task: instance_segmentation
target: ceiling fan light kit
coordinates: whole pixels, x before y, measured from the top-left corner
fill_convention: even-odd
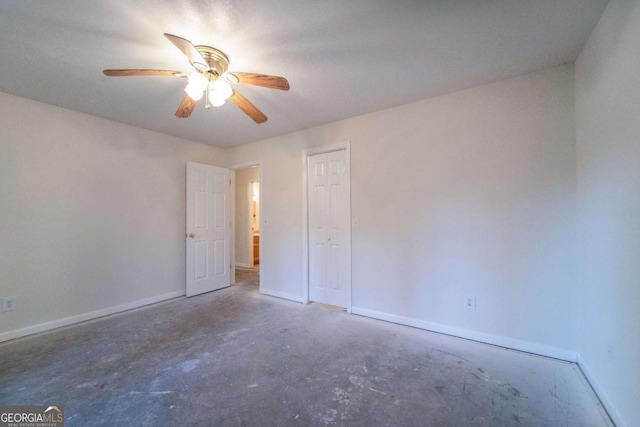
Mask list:
[[[195,71],[190,74],[179,71],[144,69],[111,69],[102,71],[108,76],[163,76],[188,77],[188,83],[185,89],[186,95],[175,114],[178,118],[186,118],[190,116],[199,100],[205,95],[205,108],[222,106],[228,98],[240,109],[257,123],[263,123],[267,121],[267,117],[256,107],[236,90],[232,88],[230,84],[243,84],[281,90],[289,90],[289,83],[284,77],[238,72],[233,73],[227,72],[230,63],[229,59],[225,53],[213,47],[202,45],[195,46],[189,41],[177,36],[165,33],[165,37],[175,45],[188,59]]]

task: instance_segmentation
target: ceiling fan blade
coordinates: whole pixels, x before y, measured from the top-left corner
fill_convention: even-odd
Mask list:
[[[185,73],[180,71],[170,70],[140,69],[107,69],[102,72],[107,76],[170,76],[185,77],[188,75]]]
[[[241,94],[234,90],[232,95],[229,99],[237,106],[246,114],[254,120],[257,124],[263,123],[267,121],[267,117],[256,107]]]
[[[164,33],[164,36],[176,46],[188,59],[192,65],[199,64],[206,69],[208,69],[208,65],[207,63],[200,53],[190,41],[186,39],[168,33]]]
[[[177,110],[175,116],[179,118],[188,118],[193,111],[198,101],[194,100],[187,95],[183,100]]]
[[[275,89],[284,90],[286,91],[290,89],[289,83],[286,78],[282,77],[251,73],[239,72],[228,73],[237,77],[239,84],[251,85]]]

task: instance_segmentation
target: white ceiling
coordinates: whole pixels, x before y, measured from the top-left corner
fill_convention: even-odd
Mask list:
[[[606,5],[608,0],[289,0],[136,0],[89,1],[85,0],[0,0],[0,91],[219,147],[229,147],[418,100],[574,61]],[[221,49],[231,58],[231,70],[286,76],[292,88],[289,92],[239,85],[238,90],[269,117],[267,122],[258,126],[232,103],[205,111],[202,100],[189,119],[179,119],[173,116],[184,95],[185,80],[174,77],[105,77],[101,70],[109,68],[145,68],[191,70],[188,62],[178,49],[162,36],[166,32]]]

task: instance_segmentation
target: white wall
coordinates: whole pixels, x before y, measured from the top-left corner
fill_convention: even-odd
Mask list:
[[[577,168],[579,227],[578,253],[580,301],[580,352],[584,366],[592,382],[607,405],[618,425],[640,426],[640,271],[640,1],[612,0],[576,62],[576,85]]]
[[[360,228],[353,231],[352,263],[353,305],[361,313],[425,326],[565,358],[575,358],[577,339],[575,296],[575,142],[573,66],[564,66],[258,142],[228,150],[229,165],[263,158],[262,242],[265,252],[261,259],[262,287],[271,293],[300,300],[302,296],[303,271],[302,186],[303,167],[302,152],[307,148],[351,140],[352,217],[359,218]],[[477,295],[477,312],[465,312],[462,303],[466,294]]]
[[[249,233],[252,221],[248,197],[249,183],[254,182],[259,180],[259,167],[252,167],[243,169],[237,170],[235,174],[235,243],[236,266],[247,267],[253,266],[253,241]],[[248,244],[250,236],[251,238],[250,245]]]
[[[16,296],[18,310],[0,314],[0,340],[110,312],[183,293],[185,284],[185,162],[194,161],[216,165],[225,164],[225,156],[222,150],[20,98],[0,92],[0,296]]]

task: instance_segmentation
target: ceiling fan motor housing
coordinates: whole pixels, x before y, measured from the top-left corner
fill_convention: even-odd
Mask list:
[[[226,72],[229,67],[229,60],[226,54],[219,50],[209,46],[199,45],[194,47],[201,55],[206,62],[206,64],[193,63],[192,65],[200,72],[206,75],[211,80],[216,79]]]

